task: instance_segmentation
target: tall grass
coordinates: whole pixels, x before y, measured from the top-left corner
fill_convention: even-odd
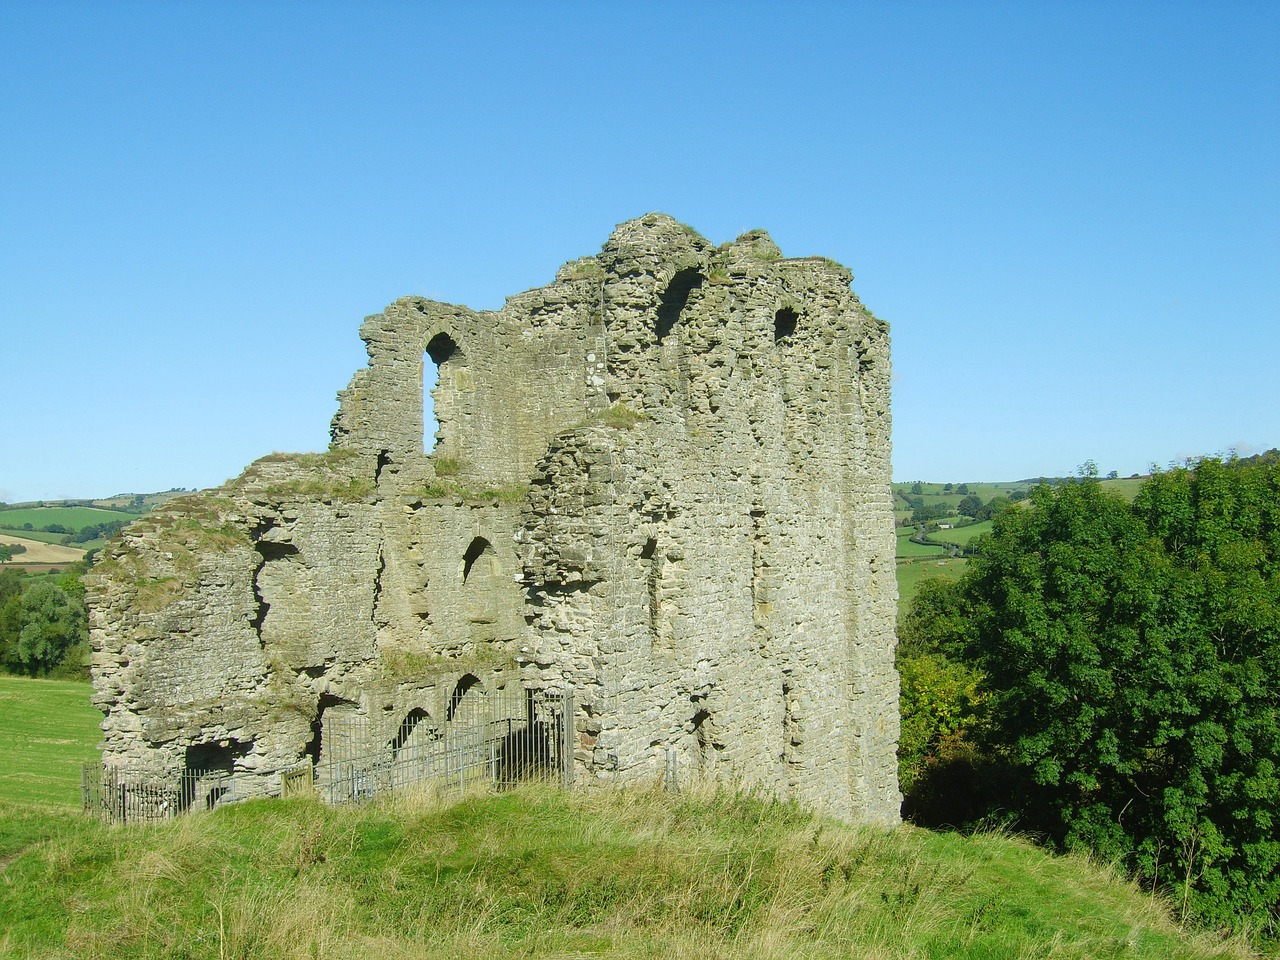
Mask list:
[[[420,794],[361,809],[334,810],[305,799],[249,803],[150,827],[128,829],[66,819],[6,865],[0,882],[0,956],[102,958],[608,957],[631,958],[905,958],[928,957],[1193,958],[1247,956],[1239,945],[1198,941],[1177,930],[1158,903],[1096,866],[1071,858],[1051,858],[1018,840],[994,835],[966,839],[906,827],[893,831],[854,828],[809,814],[793,805],[741,794],[690,794],[530,788],[444,801]]]

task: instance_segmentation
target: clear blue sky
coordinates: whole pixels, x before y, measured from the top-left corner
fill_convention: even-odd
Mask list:
[[[359,320],[409,293],[493,309],[508,295],[548,282],[562,261],[596,252],[616,223],[654,209],[670,212],[717,243],[764,226],[789,256],[828,255],[854,270],[854,290],[893,330],[895,478],[963,481],[1071,473],[1087,458],[1125,475],[1191,455],[1280,447],[1280,3],[1125,3],[130,3],[0,2],[0,309],[5,425],[0,453],[0,500],[77,497],[218,484],[265,452],[324,449],[336,394],[364,361]]]

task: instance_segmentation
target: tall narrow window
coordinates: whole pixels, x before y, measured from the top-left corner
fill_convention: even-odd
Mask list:
[[[712,728],[710,713],[705,710],[698,710],[691,721],[697,749],[696,759],[700,773],[706,773],[710,768],[713,759],[712,750],[716,745]]]
[[[441,333],[433,337],[426,347],[423,358],[423,397],[424,451],[429,453],[440,443],[444,443],[448,422],[453,413],[456,390],[453,374],[462,354],[455,342],[448,334]]]

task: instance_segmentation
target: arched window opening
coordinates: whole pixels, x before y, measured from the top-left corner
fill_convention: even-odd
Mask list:
[[[316,713],[310,725],[311,737],[304,749],[304,755],[310,758],[313,764],[332,759],[333,739],[337,739],[340,753],[344,747],[347,753],[354,753],[363,748],[353,743],[353,731],[356,725],[357,704],[353,702],[326,692],[320,696]]]
[[[461,358],[461,352],[455,341],[447,333],[438,333],[427,345],[424,352],[422,377],[423,397],[424,451],[429,453],[439,444],[443,442],[447,423],[453,411],[455,388],[451,374]]]
[[[492,546],[489,541],[482,537],[476,537],[468,547],[463,559],[463,583],[468,580],[477,561],[486,556],[486,564],[482,564],[480,574],[486,574],[491,572],[492,557],[494,553]]]
[[[477,677],[472,674],[468,674],[460,678],[451,696],[448,710],[447,719],[451,721],[465,717],[474,707],[478,706],[483,698],[483,690]]]
[[[674,327],[686,305],[692,292],[702,285],[704,278],[696,268],[687,268],[675,274],[659,301],[655,330],[657,342],[661,343]]]
[[[416,748],[439,737],[428,712],[421,708],[415,708],[409,712],[401,723],[396,734],[389,743],[392,759],[397,759],[403,751],[407,750],[411,752]]]
[[[789,307],[783,307],[776,312],[774,323],[774,339],[775,343],[787,341],[795,334],[798,318],[796,311]]]

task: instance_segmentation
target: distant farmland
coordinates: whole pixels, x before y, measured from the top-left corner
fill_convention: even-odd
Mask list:
[[[85,551],[77,548],[27,539],[13,535],[8,531],[0,529],[0,545],[18,544],[26,548],[26,552],[17,554],[9,564],[0,564],[0,566],[20,564],[68,564],[82,559]]]
[[[22,507],[0,511],[0,529],[21,530],[27,522],[37,529],[51,525],[59,525],[73,532],[89,526],[115,521],[129,522],[137,518],[138,514],[87,507],[61,507]]]

